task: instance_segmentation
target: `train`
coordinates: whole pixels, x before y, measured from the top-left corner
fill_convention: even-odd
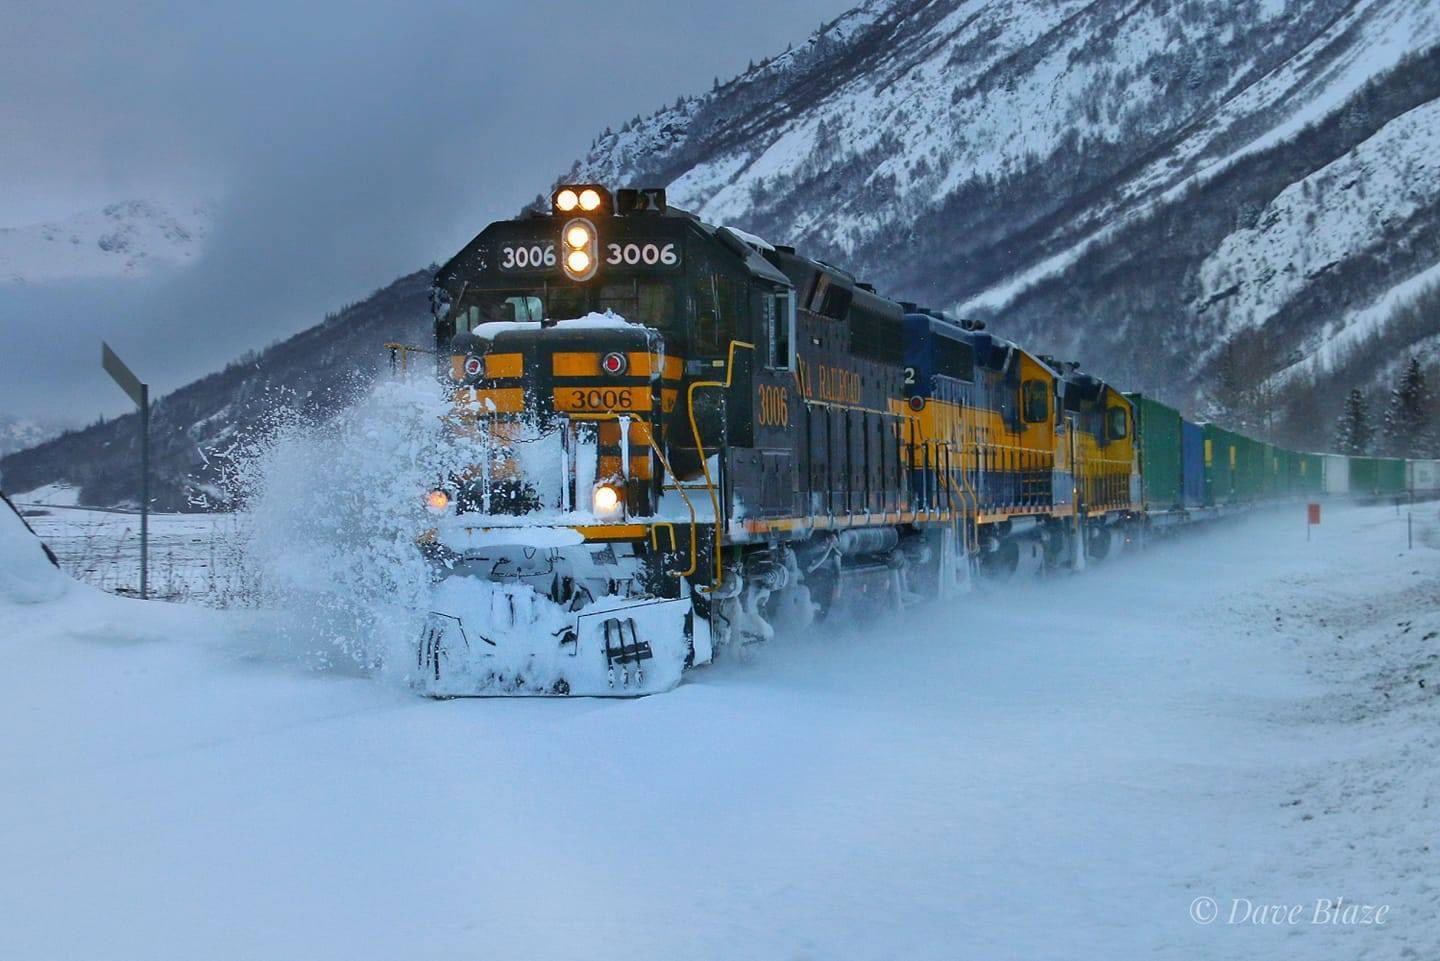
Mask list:
[[[434,573],[434,594],[416,650],[416,684],[434,697],[505,695],[636,696],[667,690],[720,654],[818,623],[847,623],[1027,573],[1078,570],[1156,534],[1279,499],[1335,494],[1384,496],[1440,486],[1436,463],[1289,451],[1209,423],[1193,423],[1154,398],[1122,389],[1070,362],[1028,350],[975,321],[884,295],[843,268],[668,205],[664,189],[619,189],[581,182],[556,186],[546,208],[491,224],[436,272],[432,289],[437,373],[448,395],[457,460],[422,497],[429,521],[416,538]]]

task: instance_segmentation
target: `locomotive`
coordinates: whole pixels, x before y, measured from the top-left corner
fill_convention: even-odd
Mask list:
[[[432,289],[437,354],[466,456],[425,499],[435,523],[419,539],[436,572],[434,605],[416,654],[421,687],[434,696],[501,694],[641,695],[667,689],[728,646],[765,641],[781,629],[954,595],[975,577],[1006,578],[1022,567],[1077,567],[1108,554],[1144,518],[1135,399],[1073,365],[1034,354],[974,323],[884,296],[843,269],[669,206],[663,190],[562,184],[552,192],[549,209],[490,225],[439,270]]]

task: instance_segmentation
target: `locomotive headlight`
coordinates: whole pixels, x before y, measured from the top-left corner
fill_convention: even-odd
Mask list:
[[[584,281],[590,279],[595,273],[598,266],[598,237],[595,225],[585,218],[575,218],[567,223],[560,234],[564,250],[562,265],[566,276],[573,281]]]
[[[618,488],[611,484],[603,484],[595,487],[592,497],[595,514],[599,516],[612,516],[618,513],[622,501],[621,494]]]
[[[571,214],[578,211],[591,214],[607,214],[613,212],[613,198],[609,190],[598,184],[571,184],[557,186],[551,196],[552,212],[562,214]]]
[[[445,491],[441,489],[436,489],[429,492],[425,497],[425,507],[432,512],[437,514],[445,512],[449,507],[451,499],[449,494]]]
[[[483,375],[485,367],[483,357],[471,355],[464,361],[464,371],[467,377],[472,378],[477,378]]]

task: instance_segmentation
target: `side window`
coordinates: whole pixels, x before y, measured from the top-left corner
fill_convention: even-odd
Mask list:
[[[1107,410],[1107,434],[1110,440],[1117,440],[1125,438],[1128,434],[1128,417],[1126,409],[1122,407],[1112,407]]]
[[[793,368],[793,352],[795,313],[793,292],[789,290],[781,290],[763,298],[764,320],[767,339],[767,366],[773,369],[788,370]]]
[[[743,301],[743,293],[732,279],[719,273],[707,272],[699,275],[695,281],[695,334],[693,348],[700,354],[716,355],[724,352],[737,327],[739,306]]]
[[[1047,422],[1050,416],[1049,403],[1049,386],[1046,381],[1033,379],[1024,381],[1022,385],[1022,415],[1025,423],[1040,423]]]
[[[968,343],[941,336],[932,337],[935,373],[944,376],[966,381],[974,381],[974,367],[973,350]]]

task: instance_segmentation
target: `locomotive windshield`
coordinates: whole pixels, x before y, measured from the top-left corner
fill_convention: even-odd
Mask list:
[[[463,295],[454,313],[457,333],[471,331],[482,324],[495,321],[537,321],[576,318],[591,312],[611,311],[629,321],[666,331],[683,329],[680,304],[675,281],[650,278],[614,278],[603,284],[582,286],[573,284],[542,282],[539,286],[505,288],[489,290],[470,288]]]

